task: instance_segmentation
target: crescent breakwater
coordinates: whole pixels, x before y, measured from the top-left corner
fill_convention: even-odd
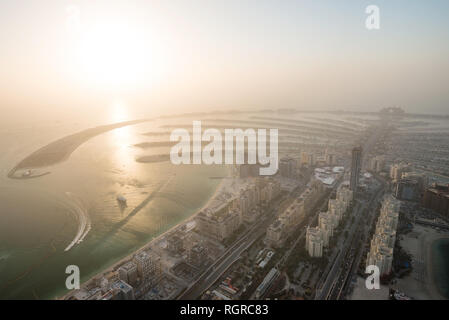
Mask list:
[[[20,170],[42,168],[62,162],[68,159],[73,152],[82,144],[92,138],[108,131],[126,126],[138,124],[144,122],[152,121],[149,119],[141,119],[100,126],[92,128],[61,138],[37,150],[21,161],[13,168],[8,172],[7,177],[13,179],[29,179],[41,177],[51,173],[47,172],[33,175],[21,176],[17,176],[16,172]]]

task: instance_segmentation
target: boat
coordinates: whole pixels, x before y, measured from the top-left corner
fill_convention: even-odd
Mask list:
[[[22,172],[22,177],[27,177],[31,175],[31,170],[29,170],[25,171],[23,174]]]
[[[119,203],[120,204],[126,206],[127,204],[127,199],[122,195],[117,195],[116,199]]]

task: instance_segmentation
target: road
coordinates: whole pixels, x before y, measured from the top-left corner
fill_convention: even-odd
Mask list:
[[[366,243],[367,239],[366,238],[370,230],[374,223],[378,213],[377,206],[373,205],[374,204],[381,200],[385,190],[385,181],[380,179],[379,180],[382,185],[380,189],[376,195],[376,197],[372,205],[368,207],[368,215],[370,219],[368,223],[361,225],[362,229],[360,233],[359,243]],[[356,248],[358,248],[357,254],[355,256],[353,260],[352,267],[349,269],[337,299],[343,299],[347,294],[352,280],[355,276],[359,267],[362,256],[364,252],[363,248],[356,244]]]
[[[239,258],[242,253],[246,250],[260,237],[265,233],[269,225],[273,222],[275,218],[274,214],[277,209],[275,208],[271,208],[268,214],[268,218],[257,223],[245,232],[247,234],[238,240],[217,260],[202,273],[199,278],[188,287],[178,298],[180,300],[192,300],[196,299],[214,283],[218,280],[221,275]]]
[[[360,220],[356,226],[357,230],[352,239],[344,260],[344,265],[337,280],[336,284],[329,296],[329,299],[334,300],[338,300],[342,298],[345,291],[344,289],[348,287],[353,275],[357,270],[363,249],[360,244],[365,242],[364,241],[363,237],[368,233],[370,228],[374,222],[374,217],[373,210],[369,210],[368,214],[366,209],[375,207],[375,203],[381,200],[384,192],[384,186],[381,186],[372,197],[367,205],[363,209],[363,216],[369,219],[369,223],[361,223],[366,220]]]
[[[260,237],[265,233],[267,228],[274,220],[274,209],[269,213],[270,218],[260,222],[253,226],[247,231],[245,236],[238,240],[217,260],[205,271],[201,274],[199,278],[188,287],[178,298],[181,300],[191,300],[196,299],[214,283],[218,280],[223,273],[239,258],[242,253],[246,250]],[[334,279],[336,274],[341,265],[342,260],[350,246],[348,241],[340,252],[324,284],[322,293],[328,293],[334,281],[329,280]],[[370,150],[377,140],[382,131],[378,129],[368,140],[365,145],[365,154],[368,154]],[[358,206],[355,210],[357,218],[357,222],[351,228],[350,239],[352,239],[356,228],[354,226],[359,224],[360,220],[360,212],[365,209]],[[281,259],[278,265],[282,265],[287,260],[292,250],[289,250],[285,256],[285,259]],[[303,231],[295,242],[295,244],[305,235]],[[368,159],[364,159],[365,166]]]
[[[340,237],[337,247],[338,253],[328,273],[323,275],[325,280],[321,281],[322,285],[316,290],[315,296],[315,300],[321,300],[339,296],[334,293],[339,292],[341,288],[346,282],[347,277],[344,270],[352,269],[353,265],[354,254],[353,245],[357,246],[359,243],[354,243],[354,236],[356,229],[357,231],[364,220],[362,218],[362,213],[365,212],[366,207],[371,207],[380,191],[378,191],[373,195],[368,203],[356,202],[352,214],[355,218],[355,222],[351,225],[347,240],[342,245]],[[369,154],[372,148],[376,143],[379,137],[382,133],[382,127],[378,127],[375,133],[368,138],[363,149],[364,150],[363,165],[366,169],[368,159],[367,154]],[[343,268],[342,265],[343,261],[345,262]],[[344,229],[347,230],[347,225]]]
[[[339,274],[341,270],[341,266],[344,258],[348,250],[349,244],[348,240],[342,244],[341,237],[337,245],[338,254],[334,262],[321,287],[317,289],[315,296],[315,300],[322,300],[327,299],[331,291],[334,287]],[[355,230],[354,226],[358,224],[360,219],[361,206],[358,202],[354,208],[352,215],[356,217],[357,221],[351,226],[350,231],[349,239],[352,239]],[[341,235],[343,237],[343,231]]]

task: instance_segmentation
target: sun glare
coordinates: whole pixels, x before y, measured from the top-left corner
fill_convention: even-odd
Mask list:
[[[165,62],[164,55],[160,54],[161,49],[156,37],[149,34],[148,30],[143,30],[127,22],[111,21],[102,21],[88,26],[84,25],[76,38],[74,52],[75,71],[81,81],[90,85],[103,88],[120,89],[146,85],[158,80]]]
[[[120,122],[130,120],[130,115],[128,114],[128,110],[127,106],[124,102],[120,100],[116,100],[111,106],[111,112],[110,112],[112,119],[110,119],[114,122]]]
[[[146,63],[144,56],[145,49],[142,44],[143,40],[135,31],[125,27],[111,24],[99,26],[87,33],[81,43],[80,50],[80,55],[82,71],[88,78],[101,83],[114,85],[138,81],[141,76]]]

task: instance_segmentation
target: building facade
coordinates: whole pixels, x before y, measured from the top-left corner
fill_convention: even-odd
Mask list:
[[[375,265],[379,268],[381,275],[388,275],[391,271],[393,259],[393,254],[396,238],[396,230],[398,225],[400,205],[400,201],[394,198],[390,195],[386,195],[383,201],[380,213],[376,226],[375,232],[371,241],[370,250],[367,255],[366,266]]]
[[[425,190],[422,200],[422,205],[425,207],[433,210],[444,216],[449,217],[449,185],[440,185],[435,183]]]
[[[138,276],[137,266],[135,262],[131,261],[130,261],[119,267],[118,272],[120,280],[121,280],[131,285],[131,286],[135,286],[137,284]]]
[[[359,177],[361,172],[362,158],[362,149],[359,145],[359,147],[355,147],[352,151],[351,165],[350,186],[350,190],[354,192],[356,191],[359,183]]]

